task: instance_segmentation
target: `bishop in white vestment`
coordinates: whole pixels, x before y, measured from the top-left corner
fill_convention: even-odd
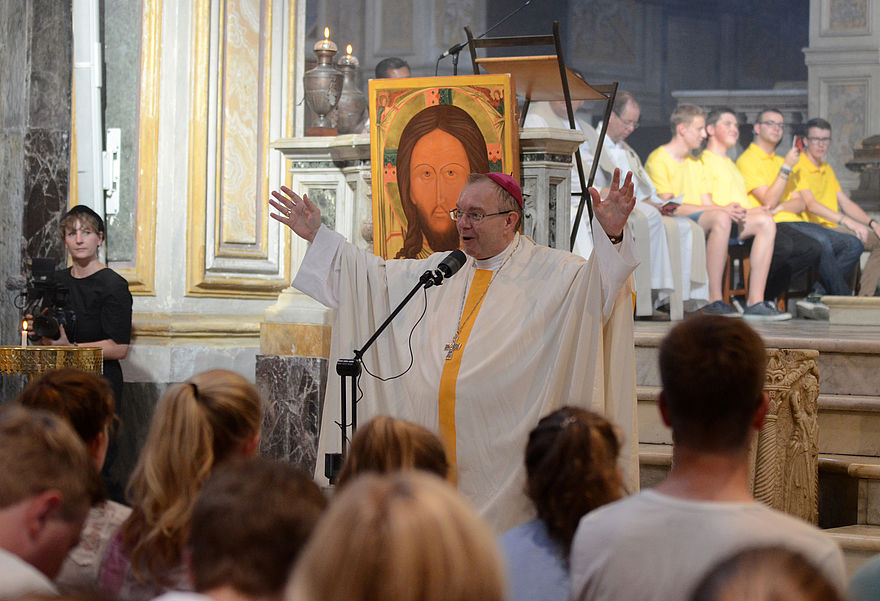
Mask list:
[[[364,356],[364,367],[384,378],[407,372],[398,378],[383,382],[364,374],[359,381],[364,396],[358,407],[360,422],[382,413],[413,421],[438,433],[445,443],[450,461],[457,469],[457,486],[499,533],[528,519],[533,511],[524,493],[524,450],[528,434],[542,416],[563,405],[576,405],[602,413],[619,425],[625,438],[621,460],[629,489],[638,489],[635,381],[630,275],[635,266],[632,242],[624,227],[633,203],[629,177],[619,190],[616,178],[607,199],[601,201],[594,189],[595,230],[621,237],[616,246],[606,234],[597,235],[596,249],[590,260],[540,245],[518,233],[523,199],[518,184],[506,174],[476,175],[460,194],[456,210],[456,223],[468,261],[458,274],[413,299]],[[275,218],[312,243],[292,285],[335,311],[330,362],[352,356],[418,281],[424,271],[435,268],[447,253],[438,253],[424,260],[385,260],[345,242],[344,238],[320,225],[320,212],[312,202],[283,187],[284,194],[274,193]],[[328,380],[318,455],[339,449],[339,382],[334,373]],[[414,358],[410,366],[410,340]]]

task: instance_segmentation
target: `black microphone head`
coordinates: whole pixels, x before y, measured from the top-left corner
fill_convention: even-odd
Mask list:
[[[465,254],[461,249],[456,249],[448,254],[441,262],[438,266],[438,269],[447,279],[458,272],[465,263],[467,259]]]
[[[7,278],[5,282],[5,286],[7,290],[15,291],[24,290],[27,286],[27,281],[25,277],[18,275],[20,276],[11,276]]]

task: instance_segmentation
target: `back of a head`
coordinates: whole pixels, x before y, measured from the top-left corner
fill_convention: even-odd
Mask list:
[[[759,405],[764,384],[767,359],[766,350],[760,336],[742,320],[710,315],[696,315],[684,320],[670,331],[660,344],[659,363],[664,399],[672,429],[674,443],[705,451],[727,451],[741,449],[748,441],[752,420]]]
[[[678,104],[670,116],[670,123],[671,133],[674,138],[677,134],[678,125],[684,124],[688,125],[692,122],[694,118],[701,116],[705,116],[703,109],[698,106],[691,104]]]
[[[229,585],[242,595],[253,597],[277,597],[281,595],[290,570],[328,502],[318,487],[307,475],[291,465],[262,459],[243,459],[229,462],[215,471],[202,489],[193,511],[190,539],[191,556],[190,567],[196,590],[202,592]]]
[[[604,417],[577,407],[563,407],[545,416],[531,432],[526,448],[525,461],[527,476],[527,493],[537,509],[538,516],[545,524],[551,537],[559,543],[567,557],[574,534],[581,517],[595,508],[620,498],[622,491],[621,477],[616,461],[621,447],[612,425]]]
[[[195,375],[186,382],[171,386],[158,402],[145,443],[129,484],[133,512],[123,527],[123,542],[131,554],[133,567],[140,575],[144,566],[156,576],[179,563],[196,496],[215,466],[231,457],[241,455],[258,434],[261,426],[262,406],[258,391],[242,375],[226,370],[212,370]]]
[[[104,489],[97,470],[87,453],[82,441],[65,421],[49,413],[12,405],[0,409],[0,509],[9,507],[48,490],[58,490],[63,500],[58,513],[65,521],[72,522],[83,518],[90,506],[104,499]]]
[[[691,601],[821,601],[843,601],[843,597],[821,571],[800,554],[781,547],[767,547],[744,550],[723,561],[708,573],[692,594]]]
[[[500,557],[489,528],[449,484],[432,475],[411,471],[383,476],[365,475],[353,482],[333,500],[301,557],[285,595],[286,601],[365,601],[381,599],[400,601],[501,601],[504,597],[503,577]]]
[[[73,427],[82,440],[87,444],[94,440],[111,422],[114,416],[114,396],[109,384],[104,378],[72,368],[64,368],[47,372],[29,384],[22,392],[17,399],[20,404],[31,408],[44,410],[64,417]]]
[[[387,416],[378,416],[359,428],[352,439],[350,447],[338,480],[338,486],[341,487],[358,475],[366,472],[385,473],[406,469],[419,469],[433,473],[443,478],[447,478],[449,466],[443,445],[439,438],[431,432],[416,424]]]

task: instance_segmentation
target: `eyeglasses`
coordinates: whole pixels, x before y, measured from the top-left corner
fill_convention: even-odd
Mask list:
[[[618,120],[620,120],[623,125],[627,127],[631,127],[635,131],[640,125],[637,120],[626,120],[622,119],[614,113]]]
[[[815,144],[830,144],[831,138],[829,137],[818,138],[816,137],[807,137],[806,139],[810,142],[814,143]]]
[[[465,216],[471,223],[479,223],[485,218],[500,215],[504,215],[514,211],[502,211],[494,213],[486,214],[475,212],[463,212],[457,209],[455,209],[448,211],[453,221],[458,221]]]
[[[772,128],[783,129],[784,127],[784,123],[782,122],[768,121],[761,121],[763,122],[759,122],[758,121],[759,125],[763,125]]]

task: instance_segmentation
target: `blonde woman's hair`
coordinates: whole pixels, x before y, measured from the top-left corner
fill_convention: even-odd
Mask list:
[[[823,572],[800,553],[778,546],[745,549],[737,553],[720,563],[707,574],[691,595],[691,601],[737,601],[745,599],[752,601],[843,601],[843,597]]]
[[[500,557],[489,528],[449,484],[433,475],[416,471],[407,471],[382,476],[367,474],[353,481],[336,497],[322,519],[301,557],[285,595],[285,601],[369,601],[383,599],[399,601],[503,601],[504,587]]]
[[[199,492],[216,465],[231,456],[239,455],[260,430],[262,409],[258,392],[244,377],[231,371],[213,370],[196,375],[186,382],[170,387],[161,398],[156,408],[147,438],[129,484],[128,492],[133,508],[132,514],[122,527],[122,540],[124,547],[130,554],[133,572],[140,580],[145,578],[144,570],[156,581],[179,563],[189,530],[193,507]]]
[[[431,472],[443,478],[447,478],[449,466],[443,444],[437,436],[421,426],[407,421],[386,416],[378,416],[359,428],[353,437],[349,451],[339,475],[338,486],[340,488],[356,476],[366,472],[385,473],[406,469],[419,469]]]

